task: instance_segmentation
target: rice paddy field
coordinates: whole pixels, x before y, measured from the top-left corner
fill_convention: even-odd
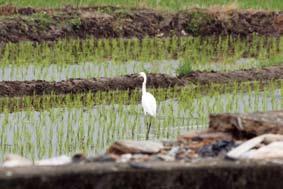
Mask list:
[[[208,37],[188,37],[156,38],[146,38],[142,40],[136,39],[100,39],[90,38],[83,40],[61,40],[53,44],[47,43],[43,43],[35,44],[31,42],[24,42],[17,44],[11,43],[7,43],[1,51],[2,53],[0,61],[0,81],[27,80],[39,80],[58,81],[73,78],[112,77],[122,75],[136,73],[143,71],[157,73],[164,73],[176,76],[185,70],[185,66],[189,64],[192,70],[209,71],[229,71],[268,66],[280,64],[283,56],[280,50],[283,48],[283,39],[276,37],[264,38],[262,37],[254,36],[248,41],[244,39],[229,37],[216,38]]]
[[[151,39],[147,38],[142,40],[134,39],[99,39],[90,38],[83,40],[63,40],[53,43],[40,43],[22,42],[17,44],[9,43],[1,48],[0,73],[0,81],[42,80],[57,81],[74,78],[111,77],[144,71],[152,73],[165,73],[176,76],[186,71],[189,66],[191,70],[216,71],[228,72],[232,70],[240,70],[250,68],[262,68],[267,66],[280,64],[282,53],[282,43],[280,38],[269,38],[254,36],[252,40],[228,37],[218,38],[199,38],[195,37]],[[134,91],[116,91],[78,94],[74,95],[69,94],[61,96],[51,95],[47,96],[5,97],[0,98],[1,147],[2,154],[9,153],[17,153],[33,159],[38,159],[63,154],[71,154],[77,152],[83,152],[89,154],[99,154],[110,144],[116,140],[125,139],[144,140],[146,134],[145,117],[140,103],[141,93],[138,89]],[[218,85],[203,86],[195,84],[180,88],[156,89],[150,89],[158,101],[157,117],[153,121],[153,127],[148,138],[154,140],[168,140],[176,138],[179,134],[196,129],[202,129],[208,126],[208,113],[233,112],[250,112],[257,111],[278,110],[282,108],[283,83],[279,81],[272,81],[264,85],[259,82],[239,84],[235,82],[232,86]]]
[[[30,81],[35,80],[60,81],[75,78],[113,77],[130,74],[136,74],[142,71],[149,73],[162,73],[177,77],[182,76],[194,71],[219,72],[227,72],[254,68],[261,69],[270,66],[281,65],[283,57],[283,39],[279,36],[260,36],[255,34],[249,37],[227,36],[218,36],[202,37],[190,36],[142,38],[114,38],[98,39],[90,36],[84,39],[61,39],[57,41],[40,43],[27,41],[1,43],[0,50],[0,82],[11,81]],[[146,138],[146,123],[147,119],[140,104],[141,96],[141,90],[113,91],[104,92],[58,95],[26,96],[16,97],[0,96],[0,160],[7,153],[19,154],[31,159],[40,159],[64,154],[71,155],[77,152],[94,155],[104,152],[107,147],[116,140],[127,139],[142,140]],[[234,112],[248,112],[278,110],[283,109],[283,83],[280,79],[266,82],[259,81],[242,83],[218,84],[205,85],[194,83],[189,84],[184,87],[176,87],[161,89],[148,89],[157,99],[157,117],[152,120],[152,128],[149,134],[149,140],[173,140],[179,135],[188,131],[204,129],[208,127],[208,117],[211,113]],[[216,0],[200,1],[188,0],[182,1],[158,0],[135,1],[121,0],[117,1],[107,0],[100,1],[86,0],[59,1],[11,0],[0,3],[25,7],[27,6],[56,8],[70,4],[79,6],[102,5],[112,5],[145,6],[164,9],[178,10],[191,6],[207,7],[214,5],[224,5],[236,3],[232,1]],[[239,0],[236,5],[243,8],[282,10],[283,4],[280,0],[266,1],[249,1]]]

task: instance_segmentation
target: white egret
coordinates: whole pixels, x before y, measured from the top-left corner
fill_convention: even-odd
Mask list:
[[[150,93],[146,91],[146,86],[147,78],[145,73],[144,72],[140,72],[139,75],[141,77],[143,77],[142,92],[142,98],[141,102],[144,112],[145,115],[149,114],[150,116],[155,117],[156,117],[156,100],[154,96]],[[147,140],[148,138],[148,137],[151,125],[151,120],[148,125],[148,129],[146,137]]]

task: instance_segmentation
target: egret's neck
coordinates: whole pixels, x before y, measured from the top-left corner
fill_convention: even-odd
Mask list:
[[[142,86],[142,93],[145,94],[146,92],[146,86],[147,78],[145,76],[144,79]]]

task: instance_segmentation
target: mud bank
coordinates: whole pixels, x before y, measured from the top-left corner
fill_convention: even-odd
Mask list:
[[[68,7],[61,9],[49,9],[17,8],[10,6],[0,7],[0,42],[18,42],[23,40],[40,41],[53,41],[58,39],[67,37],[84,38],[88,36],[93,36],[99,38],[136,37],[141,38],[146,36],[155,37],[163,37],[175,35],[179,36],[190,35],[199,36],[222,35],[236,35],[247,36],[253,33],[264,35],[278,36],[283,33],[283,12],[242,10],[206,9],[190,9],[177,12],[170,12],[148,9],[121,8],[108,6],[104,7],[94,7],[76,8]]]
[[[39,80],[35,81],[0,81],[0,96],[25,96],[51,94],[75,94],[79,93],[104,91],[117,90],[133,90],[141,87],[142,79],[135,74],[111,78],[74,79],[71,79],[58,82],[51,82]],[[174,77],[164,74],[148,74],[147,88],[166,88],[178,86],[184,86],[192,84],[204,85],[215,84],[224,84],[238,82],[259,81],[263,81],[283,79],[283,66],[274,66],[261,69],[252,69],[228,72],[201,72],[197,71],[181,77]]]

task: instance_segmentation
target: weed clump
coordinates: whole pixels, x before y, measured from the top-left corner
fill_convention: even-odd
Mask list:
[[[188,56],[185,56],[187,57],[183,58],[181,63],[177,70],[177,74],[180,76],[183,76],[191,72],[192,70],[192,63],[191,59],[188,58]]]
[[[190,17],[190,18],[187,24],[186,31],[189,33],[194,34],[192,35],[197,34],[201,32],[201,27],[207,25],[211,20],[211,16],[206,13],[202,13],[204,12],[196,11],[198,12],[193,12],[189,15]]]

